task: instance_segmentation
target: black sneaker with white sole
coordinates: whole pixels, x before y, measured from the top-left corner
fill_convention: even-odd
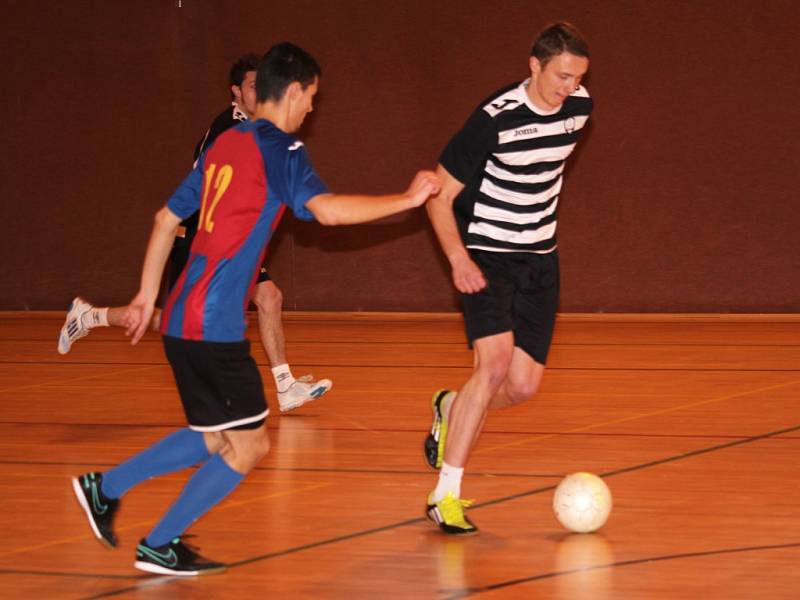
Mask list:
[[[86,514],[93,532],[100,541],[109,548],[115,548],[118,543],[117,537],[113,530],[113,522],[120,503],[118,499],[107,498],[101,491],[102,473],[89,472],[76,478],[72,478],[73,488],[77,499]]]
[[[223,563],[209,560],[199,555],[194,548],[183,542],[180,537],[176,537],[170,542],[162,546],[156,547],[149,546],[143,538],[137,547],[135,568],[155,574],[183,576],[196,576],[223,572],[228,567]]]

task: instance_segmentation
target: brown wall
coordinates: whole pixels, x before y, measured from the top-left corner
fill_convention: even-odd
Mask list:
[[[560,238],[563,273],[562,311],[794,312],[800,309],[800,212],[797,201],[800,184],[800,77],[798,71],[800,4],[789,0],[621,1],[417,1],[390,2],[262,1],[167,0],[70,2],[52,0],[33,3],[3,2],[3,87],[1,109],[6,122],[0,188],[4,264],[0,268],[0,309],[62,309],[77,292],[99,303],[124,303],[134,294],[152,216],[190,167],[193,144],[226,101],[227,66],[245,50],[263,51],[276,41],[291,40],[309,49],[321,62],[324,73],[317,110],[302,133],[318,171],[334,191],[398,192],[417,168],[432,167],[442,147],[479,101],[497,88],[525,76],[531,37],[549,20],[566,17],[583,29],[592,46],[592,63],[587,86],[597,102],[590,126],[569,168],[561,203]],[[370,225],[331,229],[286,218],[271,248],[271,273],[283,289],[288,309],[449,311],[457,306],[447,270],[422,210]]]

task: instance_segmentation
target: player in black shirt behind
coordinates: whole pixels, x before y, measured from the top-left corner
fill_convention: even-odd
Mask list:
[[[284,412],[294,409],[325,394],[333,386],[330,379],[315,381],[308,375],[295,379],[292,374],[285,355],[285,341],[281,316],[283,298],[280,290],[261,266],[252,300],[257,307],[260,337],[269,361],[276,387],[280,410]],[[234,126],[251,118],[256,110],[256,73],[260,58],[252,53],[243,56],[232,65],[229,74],[231,104],[218,115],[195,147],[194,158],[195,162],[220,134]],[[128,307],[96,307],[77,296],[70,305],[65,322],[61,330],[58,345],[58,353],[65,354],[70,351],[72,343],[88,334],[91,329],[98,326],[122,326],[122,318]],[[190,247],[197,229],[198,217],[196,213],[181,223],[170,257],[168,276],[169,290],[173,287],[188,260]],[[151,324],[152,329],[158,331],[160,324],[160,311],[156,311]]]

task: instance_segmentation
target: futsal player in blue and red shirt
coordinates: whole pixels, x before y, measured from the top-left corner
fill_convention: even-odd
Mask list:
[[[287,206],[300,218],[331,225],[367,222],[419,206],[440,189],[437,177],[431,171],[418,172],[405,193],[381,196],[330,194],[311,165],[302,143],[292,137],[312,110],[321,72],[315,60],[303,50],[286,42],[272,48],[260,62],[256,84],[258,103],[254,119],[221,134],[157,215],[144,261],[140,291],[131,302],[125,321],[134,344],[141,339],[152,316],[163,270],[180,220],[199,210],[199,225],[188,263],[169,296],[162,316],[161,329],[165,348],[179,391],[189,426],[174,433],[124,463],[104,473],[88,473],[72,480],[75,491],[97,538],[111,547],[118,545],[112,524],[121,498],[130,488],[148,479],[202,463],[169,511],[137,547],[135,567],[153,573],[188,576],[225,570],[225,564],[205,559],[180,539],[190,525],[228,495],[270,450],[265,421],[268,411],[260,376],[245,337],[245,313],[268,239]]]

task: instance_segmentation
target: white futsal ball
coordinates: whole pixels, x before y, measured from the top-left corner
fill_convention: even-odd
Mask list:
[[[594,474],[583,472],[571,474],[564,478],[556,488],[553,499],[553,508],[557,519],[566,528],[571,531],[581,533],[595,531],[604,525],[608,518],[612,507],[612,497],[609,489],[603,480]]]

